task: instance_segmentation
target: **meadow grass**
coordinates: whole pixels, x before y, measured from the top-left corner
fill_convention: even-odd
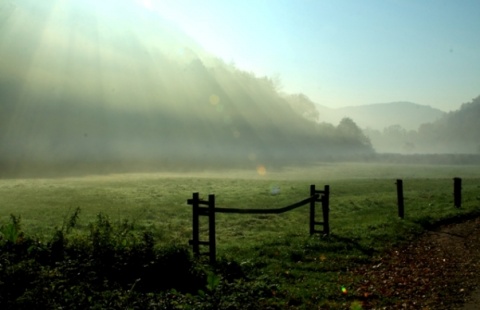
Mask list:
[[[77,208],[81,209],[79,228],[94,220],[98,213],[106,214],[113,221],[122,221],[126,219],[141,226],[155,228],[164,240],[180,240],[182,236],[188,238],[191,227],[191,208],[185,203],[195,191],[206,199],[209,194],[215,194],[218,207],[268,208],[282,207],[308,197],[310,184],[316,184],[318,189],[329,183],[331,190],[332,230],[343,230],[347,227],[354,227],[360,222],[384,220],[387,216],[396,216],[396,192],[395,181],[398,177],[404,180],[404,192],[407,218],[454,211],[451,207],[453,203],[453,177],[463,177],[464,207],[469,206],[469,193],[477,190],[480,167],[462,166],[430,166],[346,163],[342,164],[323,164],[313,167],[288,167],[281,170],[270,171],[263,177],[253,171],[198,172],[194,174],[174,173],[131,174],[52,179],[0,179],[0,220],[4,221],[12,214],[22,217],[26,232],[41,236],[47,235]],[[308,232],[308,212],[307,207],[280,215],[218,215],[218,237],[257,235],[262,232],[275,234],[292,229],[301,233]],[[280,188],[278,195],[272,194],[272,188]]]
[[[100,212],[114,222],[120,223],[126,219],[139,231],[151,231],[158,244],[171,244],[186,245],[191,237],[191,207],[186,203],[194,191],[206,199],[209,194],[215,194],[217,207],[252,208],[274,208],[283,207],[308,197],[310,184],[316,184],[318,189],[330,184],[331,235],[309,237],[308,206],[279,215],[255,215],[217,214],[216,224],[218,257],[222,260],[237,263],[258,281],[267,281],[276,299],[293,307],[300,305],[307,307],[319,304],[334,307],[348,302],[338,289],[342,286],[351,284],[356,280],[345,278],[346,271],[354,264],[368,261],[373,255],[401,242],[411,239],[428,227],[442,220],[480,212],[480,166],[431,166],[345,163],[341,164],[321,164],[310,168],[292,167],[269,171],[264,175],[259,175],[254,171],[227,171],[219,172],[131,174],[54,179],[0,179],[0,223],[8,222],[10,215],[21,216],[23,228],[26,234],[48,239],[78,207],[81,211],[75,231],[79,234],[88,230],[88,224],[94,222]],[[405,220],[398,219],[395,179],[404,179]],[[463,177],[462,195],[463,199],[462,209],[453,207],[453,177]],[[207,218],[201,220],[202,239],[207,240]],[[271,191],[278,188],[279,192]]]

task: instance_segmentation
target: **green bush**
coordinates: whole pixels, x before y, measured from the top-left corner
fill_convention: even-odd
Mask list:
[[[160,299],[171,290],[185,293],[196,293],[205,287],[206,274],[198,266],[187,248],[173,245],[161,248],[155,248],[152,234],[146,231],[141,234],[133,233],[133,225],[126,222],[113,225],[105,215],[99,215],[95,223],[90,224],[90,235],[75,235],[71,234],[75,225],[71,219],[79,215],[76,211],[72,218],[56,232],[49,242],[43,243],[33,238],[23,236],[19,218],[11,216],[11,222],[1,226],[2,238],[0,245],[0,309],[47,308],[63,308],[74,309],[97,308],[146,308],[150,304],[162,303]]]

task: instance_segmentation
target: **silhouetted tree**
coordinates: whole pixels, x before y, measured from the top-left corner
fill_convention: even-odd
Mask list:
[[[354,121],[350,118],[347,117],[342,119],[337,127],[337,131],[341,137],[348,140],[348,141],[357,142],[365,146],[371,147],[371,143],[368,137],[364,135],[362,131]]]

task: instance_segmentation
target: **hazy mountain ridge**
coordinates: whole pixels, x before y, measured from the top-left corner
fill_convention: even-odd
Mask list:
[[[306,118],[323,124],[330,123],[335,124],[346,117],[351,118],[369,139],[376,151],[382,153],[427,154],[437,153],[442,154],[480,154],[480,145],[478,135],[480,129],[478,119],[480,119],[480,97],[475,98],[471,102],[463,104],[459,110],[447,113],[431,107],[408,102],[397,102],[348,107],[335,109],[316,104],[306,96],[301,94],[285,95],[286,100],[296,113]]]
[[[360,128],[368,128],[380,130],[393,125],[398,125],[408,130],[417,130],[421,124],[434,122],[446,114],[446,113],[438,109],[427,106],[409,102],[399,102],[381,103],[357,106],[353,106],[333,109],[322,106],[318,107],[320,115],[319,120],[334,123],[336,123],[345,117],[349,117],[353,119]]]
[[[480,129],[480,95],[470,102],[462,104],[459,110],[450,112],[442,118],[435,122],[421,126],[418,133],[423,142],[427,144],[429,143],[440,152],[447,150],[456,153],[480,153],[480,141],[479,137]]]
[[[421,124],[417,130],[407,130],[398,125],[393,125],[382,130],[365,129],[364,132],[370,139],[375,149],[380,152],[397,153],[423,153],[480,154],[480,145],[478,133],[480,132],[480,122],[477,121],[480,117],[480,96],[467,103],[463,104],[459,110],[453,111],[446,113],[440,118],[432,122]]]

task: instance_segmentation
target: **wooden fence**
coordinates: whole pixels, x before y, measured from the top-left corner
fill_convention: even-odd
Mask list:
[[[215,195],[212,194],[208,196],[208,200],[204,200],[200,199],[199,193],[193,193],[192,198],[187,200],[187,204],[192,205],[192,224],[193,238],[188,242],[193,248],[194,255],[208,255],[212,264],[216,263],[216,248],[215,213],[246,214],[278,214],[286,212],[308,204],[310,205],[309,221],[310,235],[317,233],[330,234],[329,213],[330,190],[329,185],[325,185],[323,190],[317,190],[314,185],[310,185],[310,197],[285,207],[273,209],[252,209],[230,208],[217,208],[215,205]],[[403,188],[403,180],[396,179],[398,210],[398,216],[403,220],[405,215]],[[454,182],[453,200],[455,208],[460,208],[462,203],[462,198],[461,194],[462,186],[462,178],[455,177]],[[200,241],[200,216],[207,216],[209,225],[208,241]],[[315,220],[316,214],[316,203],[321,202],[323,221],[319,222]],[[202,246],[209,246],[209,252],[201,253],[199,247]],[[316,230],[317,225],[323,225],[323,230]]]
[[[322,233],[328,235],[330,231],[329,220],[329,200],[330,192],[329,185],[325,185],[323,190],[317,190],[314,185],[310,185],[310,197],[285,207],[273,209],[252,209],[230,208],[216,208],[215,203],[215,195],[211,194],[208,196],[208,200],[201,200],[199,193],[193,193],[192,198],[187,200],[187,204],[192,205],[192,224],[193,236],[189,243],[193,248],[193,253],[198,256],[203,254],[209,256],[211,265],[216,262],[216,247],[215,214],[218,213],[243,214],[278,214],[290,211],[299,207],[309,204],[310,208],[309,230],[311,235],[315,233]],[[208,241],[200,241],[200,216],[207,216],[209,229]],[[316,212],[316,203],[321,202],[322,209],[323,221],[319,222],[315,220]],[[205,253],[200,253],[200,245],[209,246],[209,252]],[[322,225],[324,230],[317,230],[315,226]]]
[[[396,179],[397,194],[398,216],[402,219],[404,219],[404,212],[405,214],[404,207],[403,180],[401,179]],[[454,207],[459,208],[461,208],[462,202],[462,197],[461,193],[462,189],[462,179],[458,177],[454,177],[456,178],[453,178],[454,184],[453,189],[454,189],[453,193],[454,199],[453,198],[454,206]]]

